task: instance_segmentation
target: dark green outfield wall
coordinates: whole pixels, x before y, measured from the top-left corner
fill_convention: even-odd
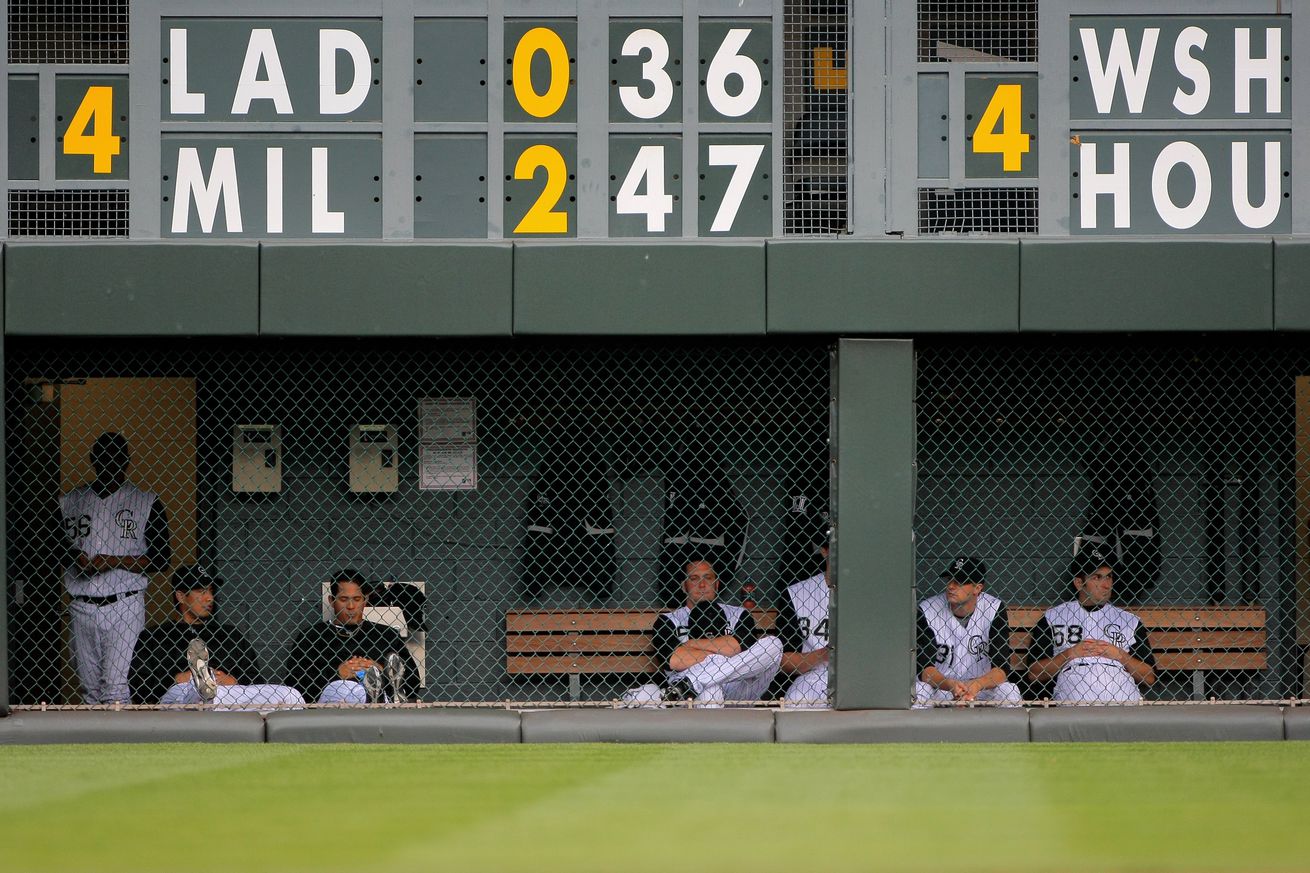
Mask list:
[[[489,337],[519,335],[912,335],[952,333],[1310,330],[1310,238],[1273,240],[1093,241],[1074,240],[790,241],[711,244],[534,243],[422,244],[7,244],[5,251],[5,332],[11,335],[292,335]]]
[[[851,338],[836,345],[835,439],[839,569],[838,625],[876,629],[838,647],[838,706],[904,708],[909,674],[913,590],[888,580],[913,578],[915,427],[913,342],[852,339],[957,334],[1310,331],[1310,238],[1247,241],[993,240],[784,241],[713,244],[322,244],[12,243],[4,248],[4,334],[33,336],[412,336],[429,337],[596,336],[757,336],[795,334]],[[4,600],[0,585],[0,703],[5,700]],[[879,532],[873,537],[841,537],[841,530]]]

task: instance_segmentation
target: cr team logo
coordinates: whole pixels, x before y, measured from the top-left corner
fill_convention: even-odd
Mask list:
[[[137,536],[138,525],[133,516],[133,511],[129,509],[121,509],[115,514],[114,518],[115,524],[121,529],[120,538],[136,540]]]
[[[1109,624],[1104,629],[1107,641],[1119,648],[1124,648],[1127,642],[1127,639],[1122,628],[1116,624]]]
[[[968,640],[968,652],[972,655],[979,655],[985,650],[986,642],[982,636],[978,635],[971,635]]]

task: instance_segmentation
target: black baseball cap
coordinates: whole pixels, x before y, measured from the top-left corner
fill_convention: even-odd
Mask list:
[[[958,556],[941,574],[941,578],[967,584],[984,584],[987,570],[986,566],[980,559],[964,556]]]
[[[1113,551],[1106,545],[1098,543],[1087,543],[1074,557],[1070,566],[1070,577],[1085,577],[1102,567],[1107,567],[1113,572],[1116,568],[1116,558]]]
[[[204,569],[197,565],[189,565],[178,568],[173,574],[171,580],[173,591],[178,592],[195,590],[208,587],[216,592],[223,581],[208,574]]]

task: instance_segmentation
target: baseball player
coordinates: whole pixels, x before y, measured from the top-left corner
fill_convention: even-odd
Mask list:
[[[984,592],[986,565],[975,558],[961,556],[955,559],[940,576],[945,582],[945,592],[920,601],[917,616],[917,677],[914,689],[914,708],[927,708],[934,702],[962,701],[994,701],[1017,706],[1022,702],[1019,688],[1009,678],[1011,656],[1008,611],[1001,599]]]
[[[60,509],[67,546],[64,580],[70,599],[73,650],[84,703],[98,704],[129,701],[128,677],[134,647],[145,621],[145,590],[149,582],[148,573],[166,570],[171,560],[170,538],[165,508],[155,494],[125,482],[131,456],[126,439],[116,432],[106,432],[96,439],[89,456],[97,478],[92,483],[77,487],[59,499]]]
[[[1155,663],[1146,632],[1138,617],[1110,603],[1114,580],[1114,559],[1110,550],[1098,544],[1084,546],[1073,560],[1070,570],[1076,598],[1048,609],[1034,628],[1029,652],[1032,662],[1028,672],[1033,682],[1055,681],[1054,701],[1096,703],[1133,703],[1142,700],[1140,686],[1150,686],[1156,681]]]
[[[297,689],[308,698],[323,703],[358,703],[397,702],[414,697],[418,691],[418,670],[399,632],[393,628],[363,619],[368,600],[362,575],[354,569],[344,569],[336,574],[330,586],[329,603],[334,615],[330,623],[317,622],[302,632],[291,647],[285,672],[285,684]]]
[[[720,708],[727,702],[745,702],[759,699],[780,667],[783,645],[777,637],[759,636],[754,619],[746,608],[721,603],[717,599],[719,578],[712,562],[695,559],[684,566],[683,590],[686,598],[685,606],[657,617],[654,629],[654,643],[659,663],[666,666],[662,684],[650,683],[625,692],[622,699],[629,706],[655,706],[665,702],[693,699],[700,708]]]
[[[172,580],[176,619],[147,629],[137,641],[130,677],[132,696],[137,703],[188,704],[211,702],[224,709],[256,708],[272,705],[304,704],[304,697],[292,687],[262,683],[254,652],[238,628],[216,619],[218,581],[197,567],[187,566],[174,571]]]
[[[820,545],[819,550],[825,561],[824,571],[793,584],[786,589],[786,597],[779,612],[778,627],[783,649],[781,667],[782,673],[793,677],[783,695],[784,705],[789,708],[818,709],[828,708],[829,617],[831,570],[828,560],[829,550],[827,545]],[[826,531],[822,539],[826,543]]]

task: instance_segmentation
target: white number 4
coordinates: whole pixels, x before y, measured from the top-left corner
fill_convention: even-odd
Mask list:
[[[741,204],[745,196],[750,180],[765,148],[762,144],[738,145],[709,145],[708,150],[708,165],[713,166],[733,166],[734,170],[711,227],[711,232],[727,232],[731,230]]]
[[[665,193],[665,146],[646,145],[640,148],[617,194],[616,207],[619,214],[645,214],[647,232],[664,232],[666,224],[665,217],[674,211],[673,195]],[[638,193],[644,182],[646,193]]]

